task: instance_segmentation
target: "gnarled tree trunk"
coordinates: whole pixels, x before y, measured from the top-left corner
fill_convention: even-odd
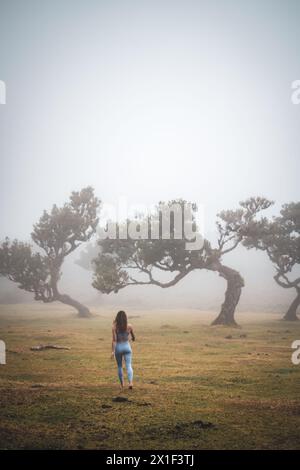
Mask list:
[[[91,313],[88,308],[68,295],[66,294],[61,294],[58,289],[58,283],[60,276],[59,270],[60,268],[60,263],[58,262],[53,265],[51,272],[51,282],[53,293],[53,300],[59,301],[63,303],[71,306],[76,309],[80,318],[87,318],[91,317]]]
[[[300,289],[297,289],[297,295],[296,297],[291,304],[285,315],[284,314],[283,320],[288,321],[295,321],[299,320],[297,316],[297,310],[300,304]]]
[[[225,294],[225,299],[222,305],[221,310],[218,316],[212,323],[212,325],[216,325],[237,326],[234,316],[237,305],[239,301],[242,289],[244,286],[244,281],[242,277],[239,272],[233,269],[223,265],[219,264],[217,270],[222,277],[227,280],[227,288]]]
[[[68,295],[64,294],[58,294],[57,299],[59,301],[63,303],[71,306],[75,308],[78,312],[78,316],[83,318],[87,318],[91,317],[91,313],[88,308],[79,302],[75,300]]]

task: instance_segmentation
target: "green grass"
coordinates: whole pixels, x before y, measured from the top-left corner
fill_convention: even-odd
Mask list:
[[[291,363],[291,342],[300,338],[300,325],[282,322],[277,315],[240,313],[237,318],[242,328],[209,327],[209,323],[216,313],[200,312],[194,310],[130,311],[137,339],[133,345],[135,390],[119,392],[115,362],[110,360],[112,309],[94,309],[94,318],[86,320],[78,319],[70,309],[59,305],[46,306],[37,304],[0,306],[0,338],[7,342],[7,365],[0,365],[0,448],[62,449],[67,448],[130,449],[251,449],[255,448],[276,449],[300,448],[300,367]],[[70,350],[31,351],[30,347],[41,343],[52,343],[70,347]],[[122,403],[114,402],[113,398],[119,395],[127,397],[130,401]],[[204,428],[199,421],[213,424]]]

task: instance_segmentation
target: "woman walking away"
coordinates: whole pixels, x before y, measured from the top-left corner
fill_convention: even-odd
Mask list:
[[[127,321],[127,314],[123,311],[119,311],[113,323],[112,334],[112,351],[111,358],[115,356],[118,368],[118,374],[122,390],[124,386],[124,382],[122,364],[123,357],[124,357],[127,373],[129,384],[129,389],[133,389],[133,371],[131,363],[132,357],[132,351],[129,340],[129,335],[131,335],[132,341],[135,341],[135,338],[132,327]]]

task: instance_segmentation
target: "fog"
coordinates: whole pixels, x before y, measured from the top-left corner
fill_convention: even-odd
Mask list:
[[[0,105],[1,219],[0,236],[29,240],[32,227],[44,210],[65,203],[71,191],[91,184],[103,202],[117,204],[120,197],[125,197],[129,204],[147,204],[163,200],[182,198],[203,205],[205,217],[205,236],[213,240],[216,214],[222,209],[236,208],[240,200],[253,195],[263,195],[277,202],[268,214],[276,214],[282,203],[299,200],[300,107],[291,103],[291,83],[299,78],[300,6],[299,1],[145,1],[55,0],[51,2],[0,0],[0,79],[6,84],[6,105]],[[92,305],[183,306],[202,309],[218,308],[223,299],[225,284],[215,273],[195,272],[171,289],[129,287],[116,295],[101,295],[90,286],[92,275],[73,262],[80,256],[77,251],[65,264],[61,284],[62,288]],[[224,257],[224,263],[239,270],[246,282],[239,309],[281,309],[295,294],[277,286],[272,278],[274,271],[265,254],[241,248]],[[22,292],[8,280],[0,280],[1,302],[30,301],[33,296]]]

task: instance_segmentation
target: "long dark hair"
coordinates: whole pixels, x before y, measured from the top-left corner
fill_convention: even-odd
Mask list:
[[[127,331],[127,316],[125,312],[126,311],[119,311],[116,316],[115,321],[116,329],[121,332],[123,332]]]

